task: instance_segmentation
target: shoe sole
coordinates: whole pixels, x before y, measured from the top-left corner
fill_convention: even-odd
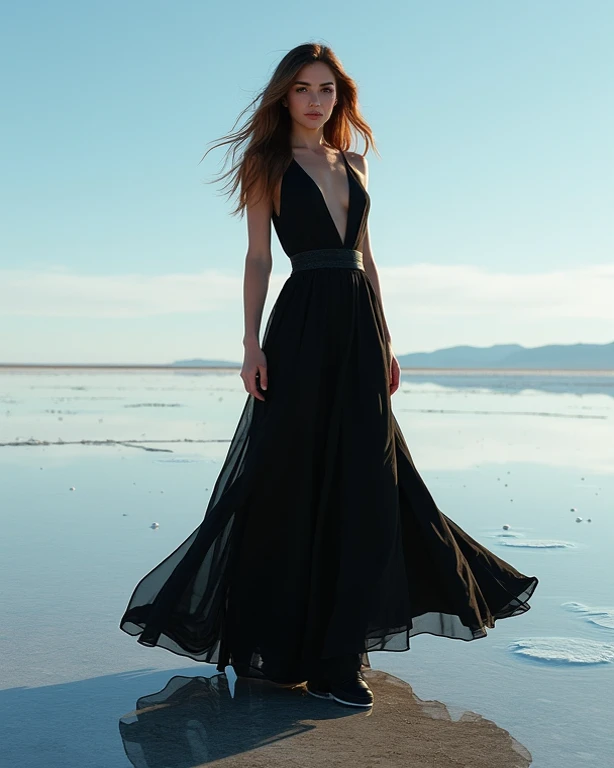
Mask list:
[[[373,706],[373,702],[366,703],[362,703],[350,702],[342,699],[330,693],[317,693],[306,688],[307,692],[311,695],[318,698],[323,699],[331,699],[345,705],[361,707],[366,708]]]
[[[306,689],[309,694],[315,697],[322,699],[331,699],[333,698],[332,694],[328,693],[325,693],[315,692],[311,690],[307,687]]]
[[[352,702],[344,700],[333,694],[330,694],[329,697],[342,704],[350,706],[360,707],[367,708],[373,706],[373,702],[363,703]]]

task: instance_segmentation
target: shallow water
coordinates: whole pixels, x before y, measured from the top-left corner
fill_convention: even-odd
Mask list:
[[[158,648],[145,648],[119,630],[118,622],[135,583],[171,551],[199,524],[246,396],[237,371],[4,371],[0,372],[0,565],[2,622],[0,640],[3,663],[0,698],[3,757],[7,766],[129,766],[117,728],[120,717],[134,708],[136,698],[162,688],[173,674],[214,675],[214,666],[195,663]],[[470,643],[427,635],[415,636],[409,653],[370,653],[371,664],[409,681],[418,697],[445,702],[453,714],[469,709],[497,722],[532,753],[535,767],[609,766],[614,698],[614,378],[555,375],[533,371],[528,375],[403,374],[401,389],[393,396],[393,407],[417,467],[442,511],[520,571],[541,578],[527,614],[498,622],[485,639]]]

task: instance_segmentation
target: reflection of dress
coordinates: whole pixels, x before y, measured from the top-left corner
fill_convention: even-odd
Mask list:
[[[269,370],[264,402],[248,395],[202,522],[182,544],[137,584],[119,627],[147,646],[159,646],[193,659],[217,664],[218,671],[231,663],[239,674],[290,682],[306,680],[313,660],[357,652],[368,667],[368,650],[407,651],[410,637],[423,632],[468,641],[484,637],[496,620],[527,612],[538,578],[523,575],[472,538],[439,510],[415,467],[392,409],[389,391],[389,352],[385,339],[382,307],[356,249],[366,230],[370,198],[353,167],[342,152],[350,194],[346,234],[342,240],[318,185],[294,158],[282,180],[280,217],[273,214],[273,224],[293,267],[269,315],[262,341]]]

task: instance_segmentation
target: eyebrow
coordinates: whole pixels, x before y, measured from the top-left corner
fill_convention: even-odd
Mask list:
[[[294,85],[298,84],[305,85],[310,85],[312,84],[307,81],[296,81],[292,84]],[[334,85],[333,81],[330,81],[322,83],[321,82],[320,86],[329,85]]]

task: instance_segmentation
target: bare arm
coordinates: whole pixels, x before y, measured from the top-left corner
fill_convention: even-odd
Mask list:
[[[265,390],[268,384],[265,355],[260,346],[259,336],[264,304],[266,299],[272,267],[271,240],[271,201],[264,196],[258,201],[259,190],[255,194],[256,202],[247,202],[248,247],[245,260],[243,291],[244,305],[244,361],[241,373],[246,390],[260,401],[265,399],[258,390],[256,377],[260,377],[260,387]]]
[[[248,200],[246,209],[247,213],[248,247],[245,259],[243,294],[244,302],[244,323],[245,329],[243,343],[245,347],[255,344],[259,346],[259,334],[263,309],[266,298],[272,266],[271,241],[271,200],[263,199],[254,204]]]
[[[369,229],[368,224],[362,240],[357,249],[363,253],[363,264],[368,277],[379,299],[383,311],[383,301],[377,267],[371,249]],[[368,164],[366,158],[356,153],[351,153],[354,164],[363,176],[363,184],[367,189],[368,177]],[[385,317],[384,316],[384,323],[386,339],[391,345],[391,335]]]

